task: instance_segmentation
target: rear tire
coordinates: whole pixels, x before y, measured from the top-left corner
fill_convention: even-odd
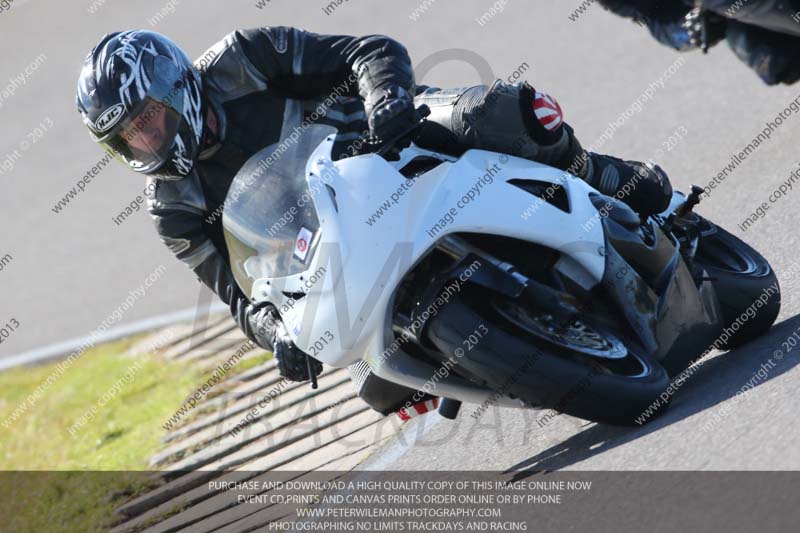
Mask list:
[[[520,399],[532,405],[552,409],[592,421],[617,425],[643,424],[664,411],[669,401],[669,395],[659,400],[671,382],[664,368],[659,364],[629,351],[643,365],[640,375],[632,376],[598,373],[598,366],[577,351],[574,357],[565,356],[564,351],[505,323],[498,324],[476,312],[475,307],[485,308],[486,299],[471,303],[462,292],[441,308],[430,320],[425,334],[427,339],[441,352],[442,362],[452,357],[460,374],[503,395]],[[470,350],[464,350],[463,341],[476,331],[482,324],[489,330]]]
[[[742,240],[718,226],[716,233],[701,239],[694,262],[703,267],[711,279],[720,304],[725,328],[732,328],[738,319],[763,296],[767,296],[766,303],[759,307],[754,307],[755,316],[739,321],[739,326],[722,346],[726,351],[738,347],[762,335],[773,325],[780,311],[781,297],[777,276],[765,258]],[[773,286],[778,289],[767,295],[766,291]]]

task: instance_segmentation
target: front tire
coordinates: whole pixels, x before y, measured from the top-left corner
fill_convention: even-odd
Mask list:
[[[773,325],[779,314],[781,301],[780,288],[776,274],[763,256],[743,241],[717,225],[713,234],[701,237],[694,263],[705,269],[712,282],[720,304],[724,325],[731,335],[721,347],[728,350],[738,347],[762,335]],[[747,311],[753,307],[754,317],[748,317]],[[756,303],[761,299],[767,299],[763,305]],[[738,329],[731,331],[738,319]]]
[[[426,330],[426,337],[439,351],[443,361],[450,360],[455,361],[460,374],[509,397],[520,399],[531,405],[552,409],[592,421],[617,425],[643,424],[664,411],[670,397],[664,394],[670,382],[666,372],[660,364],[633,352],[631,356],[642,365],[640,371],[632,370],[630,375],[611,374],[598,358],[590,358],[578,353],[569,353],[539,338],[534,337],[507,323],[499,322],[496,316],[482,316],[476,309],[486,307],[480,305],[480,300],[469,302],[469,297],[462,293],[443,306],[430,321]],[[464,341],[482,325],[489,331],[470,350],[464,350]]]

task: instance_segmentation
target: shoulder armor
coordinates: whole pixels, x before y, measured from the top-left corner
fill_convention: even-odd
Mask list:
[[[256,68],[245,54],[238,40],[236,32],[232,32],[211,47],[199,58],[195,61],[195,65],[202,73],[205,85],[214,90],[220,95],[223,102],[239,98],[250,93],[265,90],[267,86],[267,80]]]

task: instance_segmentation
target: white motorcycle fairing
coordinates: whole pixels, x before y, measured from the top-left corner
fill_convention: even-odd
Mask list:
[[[385,355],[393,340],[390,322],[394,291],[408,272],[445,234],[470,232],[506,236],[558,250],[563,255],[556,268],[587,289],[601,281],[605,269],[603,224],[589,222],[599,216],[588,195],[597,192],[582,180],[553,168],[524,159],[481,150],[468,150],[458,160],[412,146],[404,150],[399,161],[389,163],[381,156],[372,154],[331,161],[332,136],[319,145],[306,164],[306,178],[319,219],[319,232],[304,239],[315,243],[315,251],[307,260],[307,270],[290,276],[253,279],[251,299],[272,302],[278,309],[296,346],[325,364],[342,368],[364,358],[378,376],[395,375],[387,366],[392,358]],[[507,182],[514,179],[534,180],[560,185],[568,197],[569,213]],[[399,170],[419,155],[440,159],[444,162],[408,183]],[[420,370],[421,381],[430,378],[430,370]],[[420,380],[403,379],[408,386],[419,386]],[[526,212],[534,216],[523,219]]]

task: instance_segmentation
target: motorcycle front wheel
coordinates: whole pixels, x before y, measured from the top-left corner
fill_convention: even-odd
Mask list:
[[[721,343],[721,348],[729,350],[746,343],[762,335],[773,325],[780,311],[781,299],[780,289],[777,277],[767,260],[758,252],[734,235],[704,219],[708,229],[700,239],[694,262],[705,270],[713,285],[720,304],[724,325],[729,335],[727,342]]]
[[[443,360],[453,362],[461,375],[502,395],[521,400],[532,406],[551,409],[591,421],[616,425],[632,425],[645,423],[664,411],[669,403],[669,395],[664,394],[670,383],[669,377],[661,365],[626,345],[612,334],[579,320],[559,331],[547,315],[529,315],[520,307],[506,306],[504,310],[497,305],[487,307],[485,295],[471,294],[466,289],[438,310],[428,323],[425,336]]]

